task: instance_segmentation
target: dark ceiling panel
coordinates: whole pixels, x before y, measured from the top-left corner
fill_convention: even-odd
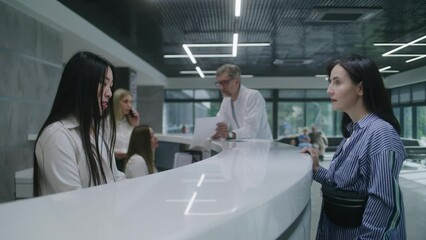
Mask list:
[[[194,70],[196,65],[205,70],[215,70],[219,65],[230,62],[240,65],[243,73],[258,76],[311,76],[324,73],[324,66],[330,59],[354,53],[369,56],[381,67],[391,66],[401,71],[405,71],[426,65],[426,58],[406,64],[407,57],[384,57],[380,55],[396,47],[382,46],[373,46],[373,42],[384,42],[405,43],[426,35],[426,1],[420,0],[242,0],[241,18],[234,17],[234,0],[59,0],[66,6],[93,24],[139,56],[168,77],[182,76],[179,71]],[[197,65],[192,64],[188,58],[164,58],[164,54],[171,55],[186,54],[181,44],[232,43],[234,31],[239,33],[239,43],[270,43],[270,46],[256,47],[238,47],[238,57],[204,58],[197,58]],[[231,54],[232,47],[204,47],[202,48],[190,48],[193,54]],[[399,54],[426,54],[426,46],[412,46],[397,52]],[[372,17],[364,19],[366,13],[371,13]]]

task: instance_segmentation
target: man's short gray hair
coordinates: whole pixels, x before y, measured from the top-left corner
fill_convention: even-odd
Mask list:
[[[232,79],[235,79],[240,78],[241,72],[240,68],[237,65],[233,64],[224,64],[217,69],[216,73],[216,77],[221,76],[219,75],[225,74]]]

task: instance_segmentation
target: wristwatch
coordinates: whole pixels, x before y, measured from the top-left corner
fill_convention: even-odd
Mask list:
[[[234,133],[232,132],[228,132],[228,139],[233,139],[234,137]]]

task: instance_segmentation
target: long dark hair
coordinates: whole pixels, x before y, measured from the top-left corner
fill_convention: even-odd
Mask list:
[[[127,164],[127,163],[131,157],[135,154],[137,154],[143,157],[147,165],[149,174],[154,173],[155,165],[153,157],[153,151],[151,143],[151,137],[150,126],[143,124],[145,125],[136,126],[133,130],[130,137],[129,145],[126,158],[124,162],[125,169]]]
[[[106,182],[106,177],[102,165],[102,161],[100,147],[98,141],[95,141],[94,149],[89,138],[92,130],[95,137],[101,136],[107,147],[108,159],[111,169],[113,162],[113,147],[115,143],[115,121],[113,117],[106,117],[114,110],[109,106],[112,106],[112,98],[109,99],[108,108],[101,113],[98,100],[98,88],[100,83],[103,84],[102,91],[103,92],[106,71],[110,68],[114,77],[114,68],[112,64],[105,59],[95,54],[88,52],[78,52],[71,58],[65,66],[62,75],[50,114],[42,126],[37,137],[35,145],[43,131],[48,125],[74,115],[79,122],[79,130],[91,177],[90,181],[95,185],[99,185]],[[39,178],[40,170],[34,150],[34,196],[41,195]],[[107,123],[108,118],[110,122]]]
[[[354,84],[359,84],[361,81],[363,85],[363,98],[365,106],[369,112],[376,114],[380,118],[392,125],[397,132],[400,133],[400,125],[393,112],[390,98],[386,89],[381,75],[375,62],[370,59],[369,58],[357,55],[352,55],[345,57],[336,59],[328,64],[327,69],[328,76],[330,76],[332,69],[337,65],[339,65],[345,69]],[[344,137],[348,137],[351,135],[345,127],[352,121],[347,113],[342,113],[341,130]]]

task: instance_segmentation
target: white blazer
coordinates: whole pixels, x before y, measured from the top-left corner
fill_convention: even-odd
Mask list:
[[[39,138],[36,144],[35,152],[40,170],[40,175],[39,179],[40,183],[41,194],[44,195],[68,191],[82,188],[86,188],[94,185],[91,179],[87,161],[79,131],[79,123],[73,115],[60,121],[51,124],[44,129]],[[107,146],[102,140],[102,135],[98,137],[102,160],[102,167],[105,173],[107,184],[125,179],[125,174],[117,170],[114,155],[112,165],[107,159]],[[95,139],[91,138],[92,145],[95,145]]]

